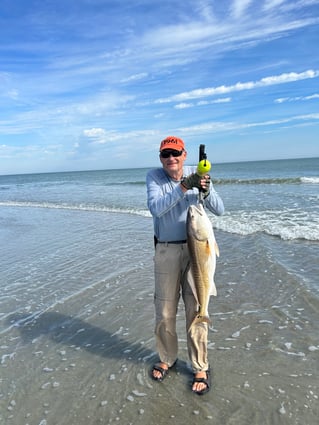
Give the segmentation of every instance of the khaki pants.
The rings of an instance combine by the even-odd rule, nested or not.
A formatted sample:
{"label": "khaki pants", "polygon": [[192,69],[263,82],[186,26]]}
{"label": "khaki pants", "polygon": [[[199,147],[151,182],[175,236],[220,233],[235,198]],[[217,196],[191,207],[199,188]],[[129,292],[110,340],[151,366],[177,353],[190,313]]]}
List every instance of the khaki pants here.
{"label": "khaki pants", "polygon": [[156,247],[154,260],[155,278],[155,302],[156,324],[155,330],[157,350],[161,361],[166,363],[171,367],[177,359],[178,346],[178,342],[176,330],[176,318],[179,300],[181,293],[185,307],[187,340],[188,354],[194,372],[208,370],[209,366],[207,355],[207,343],[208,327],[207,323],[200,323],[193,326],[189,332],[189,328],[196,314],[198,306],[190,286],[187,280],[187,272],[189,268],[189,256],[187,244],[176,244],[158,243]]}

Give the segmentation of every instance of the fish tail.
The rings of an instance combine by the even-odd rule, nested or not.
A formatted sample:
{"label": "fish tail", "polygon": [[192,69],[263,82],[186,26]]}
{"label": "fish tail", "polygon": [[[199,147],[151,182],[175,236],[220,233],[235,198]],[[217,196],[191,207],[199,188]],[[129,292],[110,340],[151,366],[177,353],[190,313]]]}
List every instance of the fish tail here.
{"label": "fish tail", "polygon": [[205,316],[197,315],[194,319],[189,328],[189,332],[193,326],[199,323],[207,323],[211,325],[212,323],[209,317],[207,316]]}

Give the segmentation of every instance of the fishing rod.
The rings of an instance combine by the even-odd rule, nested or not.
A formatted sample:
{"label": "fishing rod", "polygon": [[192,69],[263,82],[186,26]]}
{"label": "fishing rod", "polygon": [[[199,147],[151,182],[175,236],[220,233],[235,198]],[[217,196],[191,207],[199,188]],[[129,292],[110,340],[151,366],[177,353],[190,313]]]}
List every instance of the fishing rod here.
{"label": "fishing rod", "polygon": [[[203,176],[209,172],[211,168],[211,164],[209,160],[207,159],[207,155],[205,151],[205,146],[204,144],[200,144],[199,149],[199,162],[197,166],[197,170],[196,172],[199,176]],[[204,190],[200,188],[199,193],[199,202],[203,202],[203,194]]]}

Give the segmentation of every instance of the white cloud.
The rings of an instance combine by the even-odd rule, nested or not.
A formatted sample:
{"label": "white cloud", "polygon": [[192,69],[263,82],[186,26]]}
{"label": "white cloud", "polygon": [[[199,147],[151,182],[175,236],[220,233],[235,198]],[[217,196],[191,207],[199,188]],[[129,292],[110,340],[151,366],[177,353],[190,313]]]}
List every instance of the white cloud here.
{"label": "white cloud", "polygon": [[101,128],[91,128],[93,129],[88,129],[83,131],[84,135],[90,138],[97,138],[104,137],[105,135],[105,130]]}
{"label": "white cloud", "polygon": [[227,103],[231,102],[232,98],[230,97],[223,97],[225,98],[220,98],[208,101],[209,100],[202,100],[197,102],[196,105],[199,106],[203,106],[211,104],[218,104]]}
{"label": "white cloud", "polygon": [[231,98],[229,97],[225,98],[221,98],[210,101],[205,100],[203,101],[199,101],[195,103],[189,103],[183,102],[175,105],[174,108],[177,109],[185,109],[197,106],[204,106],[212,104],[225,103],[227,103],[231,101]]}
{"label": "white cloud", "polygon": [[90,128],[92,129],[87,129],[83,131],[83,135],[91,139],[93,143],[100,144],[104,144],[110,142],[115,142],[119,141],[124,142],[128,140],[130,141],[136,139],[138,139],[140,143],[144,141],[147,142],[151,136],[152,137],[158,134],[158,132],[154,130],[139,130],[123,132],[117,131],[108,131],[102,128]]}
{"label": "white cloud", "polygon": [[319,4],[318,3],[318,0],[299,0],[289,1],[287,0],[283,6],[282,9],[284,12],[296,10],[301,9],[315,5]]}
{"label": "white cloud", "polygon": [[41,159],[49,157],[54,157],[64,151],[63,145],[59,144],[50,144],[42,146],[31,144],[24,146],[20,146],[0,145],[0,154],[1,158],[11,159],[14,158],[21,159],[23,160],[38,157],[38,159]]}
{"label": "white cloud", "polygon": [[194,106],[194,104],[190,103],[181,103],[176,105],[175,104],[174,108],[179,109],[183,109],[190,108]]}
{"label": "white cloud", "polygon": [[312,94],[314,95],[305,96],[289,97],[283,98],[279,98],[275,100],[275,103],[280,103],[298,101],[304,101],[316,99],[319,99],[319,94]]}
{"label": "white cloud", "polygon": [[131,82],[136,81],[147,78],[148,74],[146,73],[139,73],[126,78],[124,78],[120,81],[123,83]]}
{"label": "white cloud", "polygon": [[252,0],[233,0],[232,10],[232,14],[236,19],[241,17],[246,11],[252,2]]}
{"label": "white cloud", "polygon": [[191,126],[178,129],[178,132],[186,134],[200,134],[214,132],[224,132],[261,127],[265,127],[285,125],[290,123],[294,123],[300,121],[309,123],[312,121],[318,122],[319,118],[319,113],[315,113],[313,114],[299,115],[285,118],[251,123],[247,122],[209,122],[198,125]]}
{"label": "white cloud", "polygon": [[222,98],[214,100],[213,103],[227,103],[231,102],[232,98],[230,97],[226,97],[228,98]]}
{"label": "white cloud", "polygon": [[14,89],[10,89],[7,94],[10,99],[17,100],[19,96],[19,92],[18,90],[13,88]]}
{"label": "white cloud", "polygon": [[278,6],[279,6],[285,2],[285,0],[266,0],[263,6],[263,10],[267,11],[271,9],[276,8]]}
{"label": "white cloud", "polygon": [[317,78],[319,75],[319,70],[309,70],[299,73],[292,72],[280,74],[280,75],[265,77],[258,81],[251,81],[244,83],[239,82],[233,85],[228,86],[222,85],[222,86],[197,89],[187,92],[180,93],[167,98],[161,98],[156,100],[155,103],[169,103],[177,101],[186,101],[186,100],[212,96],[234,92],[253,89],[262,87],[293,82],[313,78]]}

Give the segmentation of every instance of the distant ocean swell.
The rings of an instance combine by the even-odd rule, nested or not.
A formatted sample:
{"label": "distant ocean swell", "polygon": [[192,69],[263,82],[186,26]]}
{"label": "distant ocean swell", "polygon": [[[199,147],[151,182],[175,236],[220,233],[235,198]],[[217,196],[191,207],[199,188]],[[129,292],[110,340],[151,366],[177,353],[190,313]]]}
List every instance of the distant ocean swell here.
{"label": "distant ocean swell", "polygon": [[213,183],[218,185],[245,184],[249,185],[268,184],[319,184],[319,177],[294,177],[292,178],[267,178],[245,179],[213,179]]}
{"label": "distant ocean swell", "polygon": [[[291,209],[285,209],[281,210],[264,210],[260,211],[254,210],[246,210],[226,211],[222,217],[217,217],[210,215],[214,228],[230,233],[246,236],[258,233],[263,233],[281,238],[283,240],[299,240],[319,241],[319,217],[315,214],[312,215],[307,212]],[[111,207],[103,205],[85,204],[74,204],[43,202],[2,201],[0,206],[7,207],[40,208],[48,209],[106,213],[127,214],[137,215],[145,217],[151,217],[150,213],[147,209],[139,208]]]}
{"label": "distant ocean swell", "polygon": [[[218,185],[241,184],[253,185],[264,184],[319,184],[319,177],[293,177],[289,178],[266,178],[244,179],[238,179],[240,178],[232,179],[227,179],[223,178],[219,179],[214,178],[212,179],[213,183]],[[145,185],[145,180],[135,181],[115,182],[105,183],[105,186],[113,186],[122,185],[126,186],[127,185],[138,186]]]}
{"label": "distant ocean swell", "polygon": [[[285,178],[264,178],[244,179],[234,178],[236,179],[229,178],[231,179],[219,178],[221,179],[216,178],[212,178],[213,183],[217,185],[242,184],[252,185],[265,184],[319,184],[319,177],[289,177]],[[135,186],[145,185],[145,181],[130,181],[128,182],[117,182],[105,183],[105,186],[124,185],[137,185]]]}
{"label": "distant ocean swell", "polygon": [[[319,177],[310,177],[302,176],[304,177],[264,178],[254,178],[250,179],[232,178],[212,178],[214,185],[252,185],[267,184],[271,185],[276,184],[280,185],[291,184],[314,184],[319,185]],[[145,186],[145,179],[143,180],[130,181],[104,182],[103,185],[104,187],[111,186]],[[70,182],[66,181],[57,182],[53,181],[54,182],[42,182],[32,183],[34,187],[40,187],[61,186],[70,184]],[[8,190],[12,189],[12,185],[0,185],[0,190]],[[16,187],[21,187],[30,183],[16,183]],[[90,185],[95,185],[100,183],[91,182]]]}

